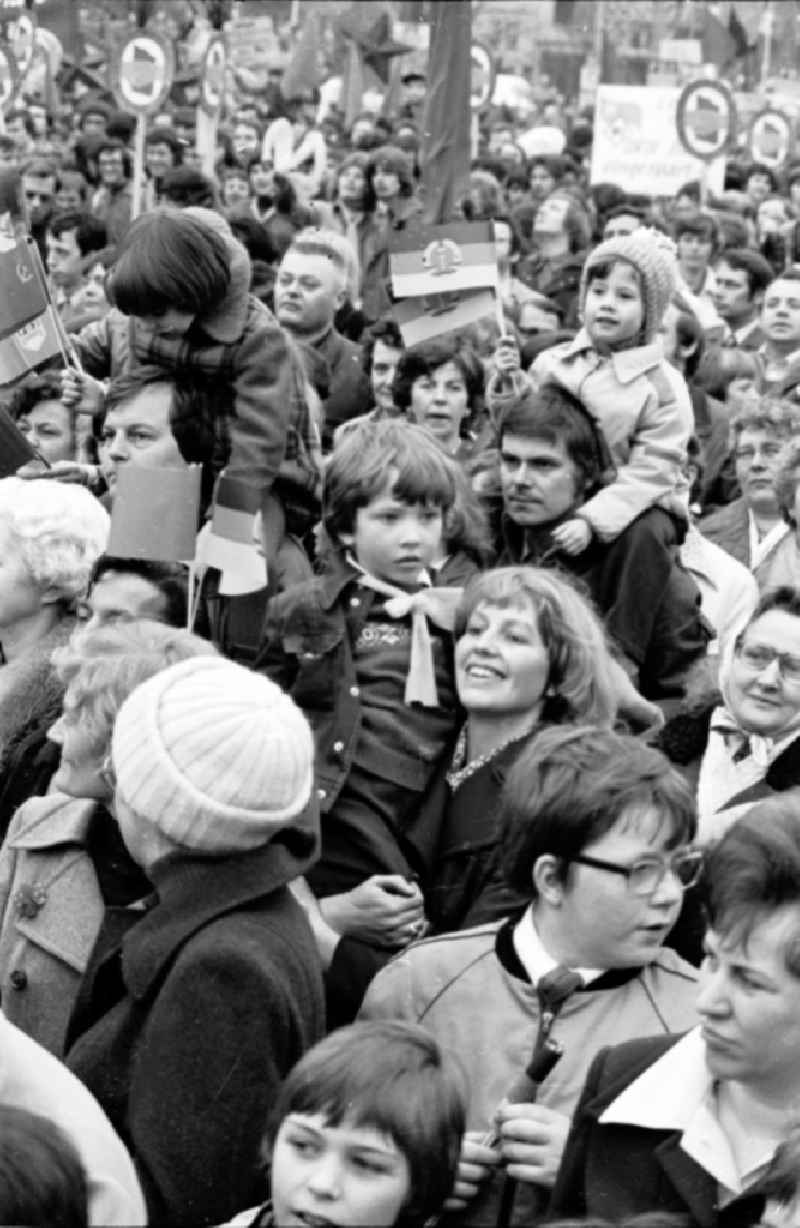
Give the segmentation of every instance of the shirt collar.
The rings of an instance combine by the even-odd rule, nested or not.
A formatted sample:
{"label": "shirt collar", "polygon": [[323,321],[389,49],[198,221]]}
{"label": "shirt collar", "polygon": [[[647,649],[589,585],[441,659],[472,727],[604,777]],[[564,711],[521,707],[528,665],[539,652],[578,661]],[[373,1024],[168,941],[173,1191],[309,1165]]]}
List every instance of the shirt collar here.
{"label": "shirt collar", "polygon": [[753,1153],[747,1157],[746,1172],[738,1171],[729,1139],[721,1126],[715,1084],[706,1064],[704,1044],[699,1027],[689,1032],[627,1087],[598,1118],[601,1124],[632,1125],[647,1129],[681,1132],[681,1149],[712,1176],[731,1197],[736,1197],[753,1184],[771,1158],[767,1155]]}
{"label": "shirt collar", "polygon": [[[559,962],[547,952],[536,929],[533,918],[533,909],[529,906],[513,930],[513,944],[519,959],[534,987],[545,976],[559,966]],[[582,967],[578,967],[573,970],[581,975],[585,984],[603,975],[603,970]]]}
{"label": "shirt collar", "polygon": [[[662,361],[663,351],[660,341],[654,341],[648,344],[635,346],[631,348],[613,352],[608,356],[618,379],[621,383],[629,383]],[[586,329],[582,327],[574,338],[567,345],[564,351],[564,357],[571,357],[596,348]]]}

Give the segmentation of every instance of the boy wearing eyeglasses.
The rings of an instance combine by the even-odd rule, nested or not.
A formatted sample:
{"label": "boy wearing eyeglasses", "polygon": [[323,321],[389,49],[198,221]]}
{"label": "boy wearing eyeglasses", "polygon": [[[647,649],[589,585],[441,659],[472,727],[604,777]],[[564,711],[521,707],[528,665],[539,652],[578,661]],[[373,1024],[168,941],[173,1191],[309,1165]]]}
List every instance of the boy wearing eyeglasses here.
{"label": "boy wearing eyeglasses", "polygon": [[[378,975],[365,998],[361,1017],[403,1018],[419,1022],[460,1055],[470,1076],[470,1111],[452,1209],[460,1211],[459,1224],[495,1223],[502,1182],[487,1180],[499,1166],[520,1183],[510,1223],[533,1223],[554,1180],[580,1088],[593,1057],[604,1044],[684,1030],[696,1023],[697,972],[663,944],[681,909],[684,890],[699,878],[702,857],[690,844],[694,831],[694,799],[682,778],[659,753],[630,736],[590,727],[551,727],[534,739],[514,764],[503,789],[505,828],[501,856],[507,883],[531,902],[508,920],[414,944]],[[546,1005],[542,989],[556,970],[578,973],[578,987],[562,1003],[549,1036],[564,1052],[534,1093],[513,1089],[530,1061]]]}
{"label": "boy wearing eyeglasses", "polygon": [[[549,1214],[582,1219],[599,1215],[611,1222],[659,1211],[705,1228],[797,1223],[796,1181],[787,1180],[785,1144],[796,1135],[800,1094],[800,819],[795,798],[788,795],[764,800],[737,821],[705,857],[704,882],[709,921],[697,1003],[701,1024],[680,1037],[656,1037],[603,1049],[592,1064],[567,1143]],[[774,1200],[765,1215],[766,1198]]]}

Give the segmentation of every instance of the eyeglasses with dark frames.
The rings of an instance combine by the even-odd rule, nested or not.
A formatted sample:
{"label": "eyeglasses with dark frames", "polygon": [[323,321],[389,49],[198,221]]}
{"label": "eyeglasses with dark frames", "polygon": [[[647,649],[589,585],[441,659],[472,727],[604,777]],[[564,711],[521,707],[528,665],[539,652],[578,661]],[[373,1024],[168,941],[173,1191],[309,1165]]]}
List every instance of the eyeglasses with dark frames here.
{"label": "eyeglasses with dark frames", "polygon": [[657,890],[667,873],[671,873],[678,881],[682,889],[687,889],[698,882],[703,868],[703,853],[700,849],[684,848],[662,856],[653,855],[639,858],[628,866],[589,856],[578,856],[571,858],[571,862],[623,876],[627,879],[628,889],[636,896],[650,896]]}

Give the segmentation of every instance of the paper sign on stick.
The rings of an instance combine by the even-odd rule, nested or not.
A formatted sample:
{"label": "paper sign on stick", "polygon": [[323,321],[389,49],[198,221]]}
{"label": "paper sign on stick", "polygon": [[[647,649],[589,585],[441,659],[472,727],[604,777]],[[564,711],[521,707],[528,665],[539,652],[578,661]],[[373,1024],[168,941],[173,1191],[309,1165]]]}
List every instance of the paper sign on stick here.
{"label": "paper sign on stick", "polygon": [[0,407],[0,479],[14,475],[21,466],[36,458],[36,452],[30,443],[14,422],[5,408]]}
{"label": "paper sign on stick", "polygon": [[193,465],[183,469],[150,468],[136,465],[124,465],[118,471],[107,552],[113,556],[165,562],[190,562],[195,556],[200,500],[201,466]]}

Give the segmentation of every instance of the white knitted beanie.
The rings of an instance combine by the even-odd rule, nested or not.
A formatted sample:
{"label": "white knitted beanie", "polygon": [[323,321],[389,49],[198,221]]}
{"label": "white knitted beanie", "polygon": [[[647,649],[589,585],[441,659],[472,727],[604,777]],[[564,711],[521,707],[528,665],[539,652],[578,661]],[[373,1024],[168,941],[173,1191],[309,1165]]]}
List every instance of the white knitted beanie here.
{"label": "white knitted beanie", "polygon": [[645,343],[652,342],[657,336],[664,314],[677,286],[677,271],[675,258],[665,237],[652,228],[642,227],[630,234],[613,238],[599,244],[587,257],[582,274],[579,298],[582,315],[585,303],[588,274],[593,267],[619,259],[626,261],[636,268],[644,285],[644,310],[643,333]]}
{"label": "white knitted beanie", "polygon": [[199,854],[231,854],[266,845],[284,828],[316,830],[316,814],[302,815],[312,793],[315,748],[308,723],[292,699],[270,680],[225,659],[209,656],[183,661],[160,672],[135,689],[119,711],[112,738],[112,756],[118,800],[141,821],[147,822],[174,843]]}

